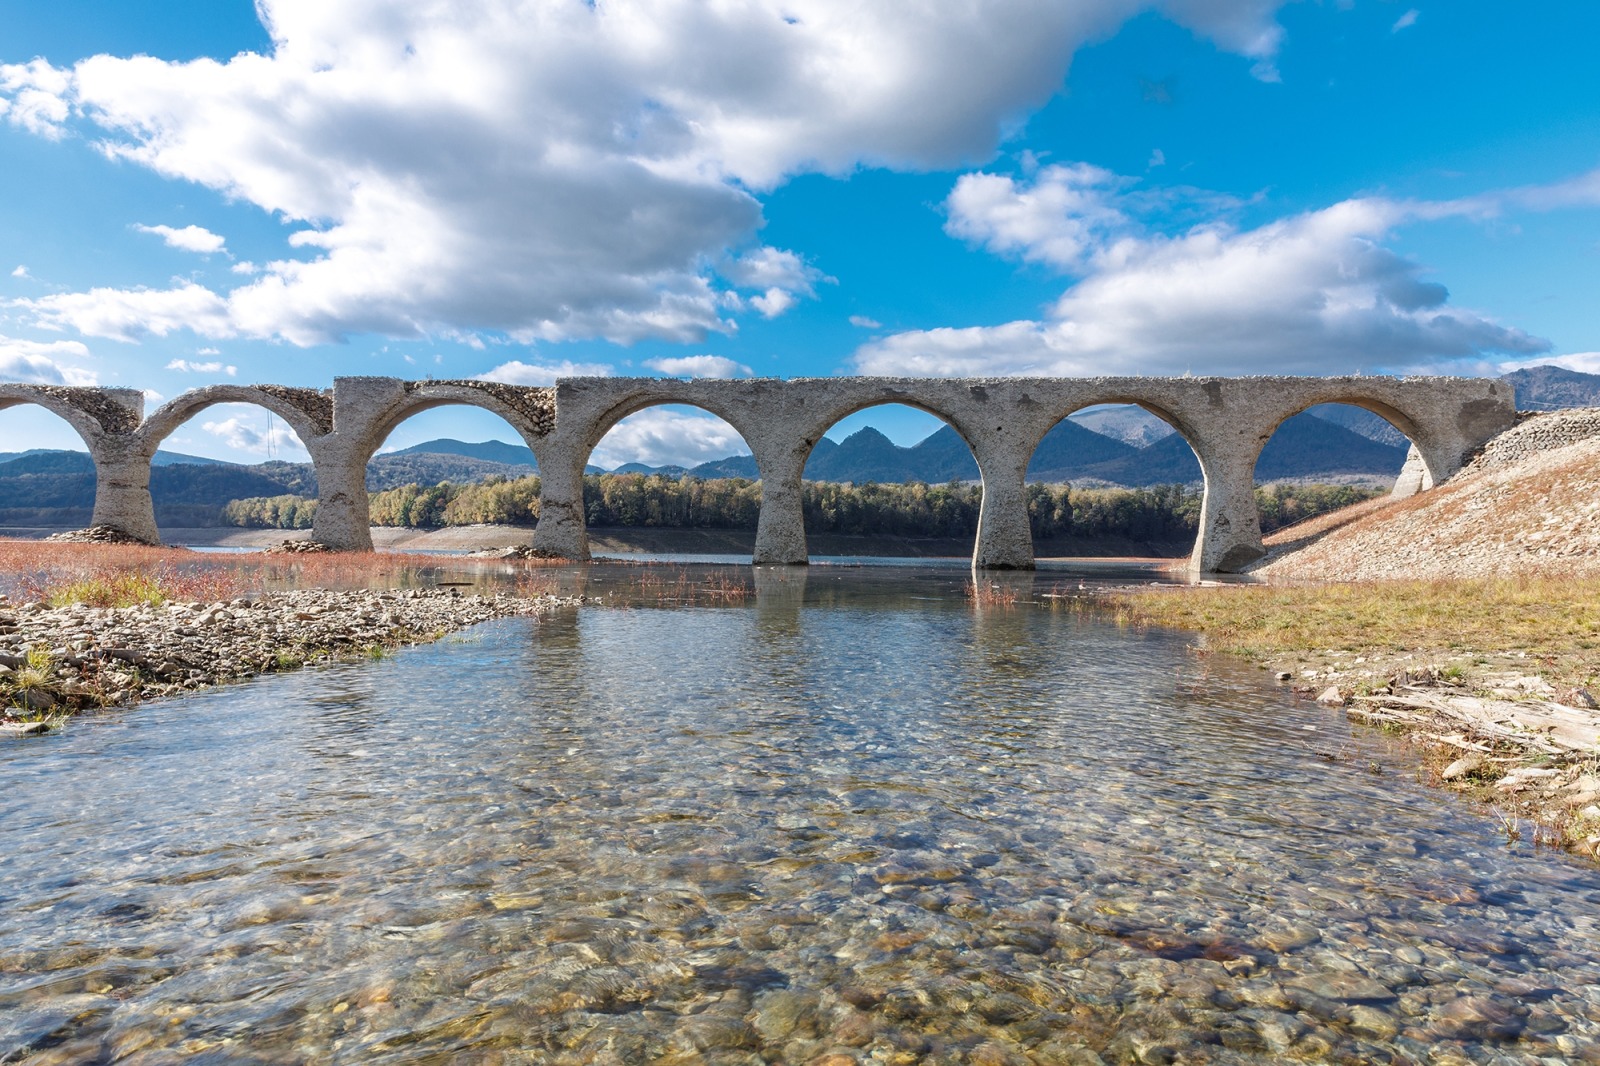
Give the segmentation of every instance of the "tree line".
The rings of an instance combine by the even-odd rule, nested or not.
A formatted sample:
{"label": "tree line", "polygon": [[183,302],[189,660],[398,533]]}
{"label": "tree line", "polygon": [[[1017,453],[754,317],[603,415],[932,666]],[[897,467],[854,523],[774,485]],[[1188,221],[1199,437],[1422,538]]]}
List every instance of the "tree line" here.
{"label": "tree line", "polygon": [[[928,484],[803,482],[804,523],[810,532],[892,536],[975,537],[982,491],[976,483]],[[639,527],[753,530],[758,523],[761,483],[739,478],[715,479],[608,473],[584,477],[585,513],[590,527]],[[1177,485],[1137,488],[1074,489],[1067,485],[1026,485],[1026,500],[1033,537],[1119,537],[1149,541],[1178,541],[1195,536],[1202,498],[1198,491]],[[434,528],[485,523],[532,526],[538,519],[539,477],[492,477],[474,483],[411,484],[369,494],[371,521],[376,526]],[[1378,490],[1331,485],[1275,485],[1255,489],[1264,533],[1378,495]],[[225,524],[261,528],[304,529],[313,525],[317,500],[293,494],[233,500],[222,511]]]}

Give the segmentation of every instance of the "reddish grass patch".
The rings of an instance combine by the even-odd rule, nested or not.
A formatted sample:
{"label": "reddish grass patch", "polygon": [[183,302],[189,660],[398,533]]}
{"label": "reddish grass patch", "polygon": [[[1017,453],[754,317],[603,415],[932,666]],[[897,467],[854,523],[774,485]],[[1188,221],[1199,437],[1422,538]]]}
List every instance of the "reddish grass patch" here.
{"label": "reddish grass patch", "polygon": [[0,592],[20,601],[45,600],[72,585],[94,584],[116,585],[131,573],[154,577],[167,599],[182,601],[217,601],[276,589],[297,588],[369,588],[435,584],[440,573],[476,577],[488,569],[537,569],[562,565],[553,560],[471,560],[456,556],[362,553],[287,555],[199,553],[179,548],[9,540],[0,540]]}

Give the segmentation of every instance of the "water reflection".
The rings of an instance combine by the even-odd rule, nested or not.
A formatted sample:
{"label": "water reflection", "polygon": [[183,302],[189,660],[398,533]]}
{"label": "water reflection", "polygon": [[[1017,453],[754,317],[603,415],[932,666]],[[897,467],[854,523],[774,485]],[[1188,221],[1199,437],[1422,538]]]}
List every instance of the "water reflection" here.
{"label": "water reflection", "polygon": [[1257,671],[1190,658],[1181,639],[1132,633],[1034,603],[1053,578],[1007,577],[1016,597],[969,598],[963,572],[743,571],[755,594],[732,606],[662,606],[596,567],[589,588],[621,605],[505,622],[379,662],[328,667],[77,723],[61,735],[1,747],[0,1059],[421,1062],[932,1062],[1593,1062],[1600,1019],[1600,874],[1562,856],[1531,850],[1410,781],[1378,738],[1261,685]]}

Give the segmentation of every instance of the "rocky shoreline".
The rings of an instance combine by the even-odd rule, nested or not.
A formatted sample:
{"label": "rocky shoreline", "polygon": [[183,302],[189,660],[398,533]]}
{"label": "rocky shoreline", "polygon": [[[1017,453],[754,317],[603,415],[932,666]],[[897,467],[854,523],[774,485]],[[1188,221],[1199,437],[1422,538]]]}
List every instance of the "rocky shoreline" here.
{"label": "rocky shoreline", "polygon": [[[1198,654],[1224,653],[1249,658],[1297,697],[1342,710],[1352,720],[1381,729],[1415,750],[1419,780],[1455,792],[1496,816],[1510,841],[1523,837],[1600,861],[1600,706],[1591,663],[1565,652],[1491,649],[1468,640],[1452,646],[1395,650],[1383,634],[1371,629],[1351,644],[1331,632],[1322,648],[1297,646],[1297,636],[1279,627],[1283,616],[1259,604],[1239,603],[1243,586],[1184,588],[1126,585],[1100,591],[1094,598],[1109,605],[1119,620],[1198,631]],[[1189,597],[1203,609],[1174,612],[1162,609],[1169,596]],[[1331,762],[1348,757],[1339,749],[1316,752]],[[1359,616],[1360,606],[1346,608]]]}
{"label": "rocky shoreline", "polygon": [[214,603],[179,602],[101,609],[80,604],[52,607],[40,602],[17,604],[0,597],[0,735],[45,732],[54,719],[80,711],[158,698],[326,660],[379,656],[392,647],[429,642],[466,627],[496,618],[540,613],[583,603],[583,598],[461,595],[457,590],[316,590],[266,593]]}
{"label": "rocky shoreline", "polygon": [[1300,696],[1343,709],[1351,719],[1398,733],[1421,752],[1422,773],[1432,783],[1453,790],[1494,811],[1511,838],[1526,830],[1532,839],[1600,860],[1600,703],[1586,687],[1557,688],[1539,675],[1526,656],[1457,653],[1444,660],[1416,655],[1331,652],[1286,656],[1263,663]]}

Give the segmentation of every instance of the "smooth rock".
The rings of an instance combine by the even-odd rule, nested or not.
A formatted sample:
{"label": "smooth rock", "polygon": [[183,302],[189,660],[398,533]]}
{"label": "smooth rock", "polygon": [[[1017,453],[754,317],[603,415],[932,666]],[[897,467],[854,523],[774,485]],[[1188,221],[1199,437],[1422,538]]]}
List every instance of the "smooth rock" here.
{"label": "smooth rock", "polygon": [[1332,972],[1300,976],[1287,982],[1287,987],[1326,999],[1349,1003],[1362,1002],[1385,1002],[1394,1000],[1397,996],[1391,989],[1367,976],[1353,972]]}

